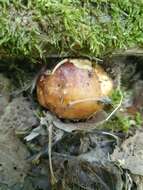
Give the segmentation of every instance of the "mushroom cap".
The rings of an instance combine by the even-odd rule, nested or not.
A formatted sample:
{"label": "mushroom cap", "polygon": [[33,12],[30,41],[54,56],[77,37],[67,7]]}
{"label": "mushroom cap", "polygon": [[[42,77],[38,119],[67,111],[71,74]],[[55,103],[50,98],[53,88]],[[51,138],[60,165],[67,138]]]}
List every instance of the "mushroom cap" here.
{"label": "mushroom cap", "polygon": [[48,109],[59,117],[61,118],[75,120],[86,119],[95,113],[102,110],[104,105],[98,101],[102,99],[102,98],[107,97],[110,93],[112,89],[113,85],[112,81],[103,69],[98,65],[92,68],[91,62],[87,60],[67,59],[69,60],[63,60],[61,64],[53,70],[52,74],[49,75],[46,71],[39,78],[37,85],[37,95],[39,103],[44,107]]}

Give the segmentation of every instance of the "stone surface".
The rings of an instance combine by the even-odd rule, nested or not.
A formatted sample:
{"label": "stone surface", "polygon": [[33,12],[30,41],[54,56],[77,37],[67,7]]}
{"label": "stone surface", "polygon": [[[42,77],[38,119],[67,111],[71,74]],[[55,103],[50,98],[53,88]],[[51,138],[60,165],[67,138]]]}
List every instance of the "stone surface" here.
{"label": "stone surface", "polygon": [[30,104],[25,98],[21,97],[18,97],[15,99],[10,103],[8,105],[5,109],[3,114],[0,119],[0,183],[4,183],[9,185],[9,186],[13,185],[17,183],[23,182],[24,178],[27,174],[30,169],[30,165],[26,159],[29,155],[29,153],[26,147],[18,138],[15,134],[17,131],[23,131],[29,129],[33,126],[36,125],[37,121],[35,117],[32,109]]}
{"label": "stone surface", "polygon": [[136,186],[136,190],[143,190],[143,176],[135,175],[133,175],[132,178]]}
{"label": "stone surface", "polygon": [[135,135],[132,137],[131,137],[124,141],[121,147],[117,147],[114,151],[112,155],[112,160],[115,161],[119,161],[121,163],[122,167],[129,170],[132,174],[139,175],[143,176],[143,131],[137,131]]}
{"label": "stone surface", "polygon": [[5,113],[1,116],[0,123],[0,133],[7,133],[7,129],[8,131],[11,127],[12,128],[16,131],[26,131],[26,130],[31,128],[37,124],[37,120],[34,114],[31,104],[25,99],[27,98],[21,97],[16,97],[5,109]]}
{"label": "stone surface", "polygon": [[12,88],[12,85],[10,80],[2,74],[0,72],[0,118],[3,113],[6,106],[8,105],[10,96],[9,95],[10,92]]}

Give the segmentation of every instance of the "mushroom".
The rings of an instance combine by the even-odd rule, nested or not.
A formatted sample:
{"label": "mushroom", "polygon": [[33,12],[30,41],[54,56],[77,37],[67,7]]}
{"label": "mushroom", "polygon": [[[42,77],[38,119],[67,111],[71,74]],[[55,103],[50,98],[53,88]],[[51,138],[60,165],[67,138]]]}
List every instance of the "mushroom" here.
{"label": "mushroom", "polygon": [[37,97],[40,104],[44,107],[48,109],[55,114],[60,118],[75,120],[87,119],[88,118],[95,113],[95,114],[100,111],[104,108],[104,104],[102,102],[103,99],[107,98],[110,94],[112,90],[113,86],[113,81],[108,75],[102,68],[102,67],[96,64],[93,66],[91,61],[87,60],[79,59],[65,59],[57,65],[50,74],[46,71],[40,76],[37,82]]}

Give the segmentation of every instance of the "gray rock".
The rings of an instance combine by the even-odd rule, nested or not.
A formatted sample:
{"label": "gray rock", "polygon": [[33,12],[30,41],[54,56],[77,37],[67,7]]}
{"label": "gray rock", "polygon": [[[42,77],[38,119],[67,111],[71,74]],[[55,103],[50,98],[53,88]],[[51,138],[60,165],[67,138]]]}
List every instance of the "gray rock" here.
{"label": "gray rock", "polygon": [[0,118],[3,113],[6,106],[8,105],[9,101],[9,95],[12,88],[12,85],[10,80],[2,74],[0,72]]}
{"label": "gray rock", "polygon": [[26,157],[30,155],[26,147],[18,138],[15,134],[17,131],[24,131],[29,129],[33,126],[37,124],[37,122],[30,104],[26,99],[22,97],[19,97],[15,99],[5,108],[4,114],[1,116],[0,121],[0,183],[4,183],[9,185],[10,186],[14,185],[14,184],[23,182],[23,181],[25,177],[29,171],[30,167],[30,164],[26,161]]}
{"label": "gray rock", "polygon": [[133,180],[136,185],[136,190],[143,190],[143,176],[136,175],[132,175]]}
{"label": "gray rock", "polygon": [[140,175],[143,176],[143,132],[141,131],[137,131],[135,135],[132,137],[131,137],[124,141],[120,148],[118,147],[115,149],[112,155],[112,160],[115,161],[119,161],[121,164],[123,168],[130,170],[131,173],[136,175]]}
{"label": "gray rock", "polygon": [[21,183],[23,182],[25,177],[30,169],[30,165],[26,160],[26,158],[29,154],[27,150],[24,145],[20,142],[20,140],[16,138],[13,134],[9,132],[9,134],[3,136],[3,138],[2,139],[0,134],[0,183],[4,183],[8,185],[9,186],[11,186],[17,183]]}
{"label": "gray rock", "polygon": [[37,124],[37,120],[35,116],[32,108],[29,102],[23,97],[17,97],[5,108],[5,112],[1,118],[0,121],[0,133],[7,133],[7,131],[11,128],[16,131],[19,132],[17,131],[23,132],[30,129]]}
{"label": "gray rock", "polygon": [[5,109],[9,102],[9,98],[5,96],[0,96],[0,118],[3,114]]}

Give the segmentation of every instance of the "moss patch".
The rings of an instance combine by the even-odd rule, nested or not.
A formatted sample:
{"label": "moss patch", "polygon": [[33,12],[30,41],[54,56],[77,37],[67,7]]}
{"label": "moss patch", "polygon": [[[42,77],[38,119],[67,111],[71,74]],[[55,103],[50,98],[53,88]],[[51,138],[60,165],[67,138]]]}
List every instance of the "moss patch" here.
{"label": "moss patch", "polygon": [[85,55],[102,57],[118,49],[131,47],[136,45],[141,47],[143,43],[143,34],[142,30],[143,20],[143,0],[134,1],[136,0],[122,0],[118,1],[112,0],[92,0],[88,1],[80,0],[28,0],[30,1],[24,0],[0,0],[0,55],[30,56],[32,58],[43,58],[48,55],[54,54],[63,55]]}

